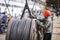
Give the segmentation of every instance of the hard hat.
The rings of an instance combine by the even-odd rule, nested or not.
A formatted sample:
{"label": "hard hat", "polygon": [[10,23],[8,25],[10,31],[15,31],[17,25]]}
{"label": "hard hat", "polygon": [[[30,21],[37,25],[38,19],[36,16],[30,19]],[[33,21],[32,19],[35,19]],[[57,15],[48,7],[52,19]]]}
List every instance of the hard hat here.
{"label": "hard hat", "polygon": [[48,10],[46,10],[43,14],[44,17],[49,17],[51,14],[52,13]]}

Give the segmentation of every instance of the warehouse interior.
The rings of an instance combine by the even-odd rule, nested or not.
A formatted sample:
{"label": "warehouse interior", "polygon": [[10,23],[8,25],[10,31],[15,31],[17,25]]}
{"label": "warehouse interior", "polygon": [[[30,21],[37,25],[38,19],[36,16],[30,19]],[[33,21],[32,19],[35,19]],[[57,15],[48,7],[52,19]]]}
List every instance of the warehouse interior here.
{"label": "warehouse interior", "polygon": [[0,0],[0,40],[60,40],[60,0]]}

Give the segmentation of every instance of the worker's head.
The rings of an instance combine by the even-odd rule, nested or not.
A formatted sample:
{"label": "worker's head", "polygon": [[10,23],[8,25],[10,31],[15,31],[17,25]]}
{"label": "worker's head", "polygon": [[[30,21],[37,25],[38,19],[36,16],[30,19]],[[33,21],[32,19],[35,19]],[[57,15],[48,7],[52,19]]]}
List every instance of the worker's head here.
{"label": "worker's head", "polygon": [[51,16],[51,12],[49,10],[45,10],[45,12],[43,14],[44,17],[47,18],[50,16]]}

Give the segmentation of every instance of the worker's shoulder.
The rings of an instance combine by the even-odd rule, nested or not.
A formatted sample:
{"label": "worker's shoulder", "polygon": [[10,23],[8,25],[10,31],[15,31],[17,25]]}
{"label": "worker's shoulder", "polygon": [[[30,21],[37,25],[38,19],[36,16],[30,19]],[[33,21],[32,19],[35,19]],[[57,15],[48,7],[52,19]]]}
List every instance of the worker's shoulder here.
{"label": "worker's shoulder", "polygon": [[47,21],[50,22],[52,22],[51,17],[49,17]]}

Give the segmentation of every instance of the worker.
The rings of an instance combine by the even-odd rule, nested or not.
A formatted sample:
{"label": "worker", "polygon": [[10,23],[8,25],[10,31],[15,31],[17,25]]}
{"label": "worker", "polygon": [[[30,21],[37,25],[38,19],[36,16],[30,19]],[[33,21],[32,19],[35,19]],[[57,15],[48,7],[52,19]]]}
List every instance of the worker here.
{"label": "worker", "polygon": [[51,12],[49,11],[49,7],[47,7],[43,14],[44,18],[45,22],[46,21],[44,25],[45,25],[45,29],[44,38],[43,40],[51,40],[52,32],[52,21],[50,15],[51,17]]}
{"label": "worker", "polygon": [[2,21],[1,25],[2,23],[1,28],[2,32],[5,32],[6,27],[6,23],[7,17],[6,15],[7,11],[4,11],[2,14]]}
{"label": "worker", "polygon": [[[45,11],[42,13],[42,16],[38,16],[36,21],[38,25],[39,25],[40,27],[37,28],[37,30],[40,30],[40,28],[43,28],[43,30],[40,31],[43,31],[43,33],[42,33],[43,35],[42,36],[43,37],[43,40],[51,40],[51,36],[52,36],[52,21],[50,16],[51,16],[51,12],[49,10],[48,6]],[[44,30],[44,31],[43,30]]]}

